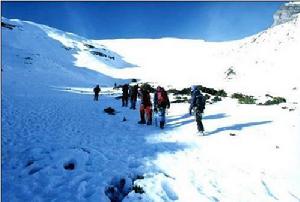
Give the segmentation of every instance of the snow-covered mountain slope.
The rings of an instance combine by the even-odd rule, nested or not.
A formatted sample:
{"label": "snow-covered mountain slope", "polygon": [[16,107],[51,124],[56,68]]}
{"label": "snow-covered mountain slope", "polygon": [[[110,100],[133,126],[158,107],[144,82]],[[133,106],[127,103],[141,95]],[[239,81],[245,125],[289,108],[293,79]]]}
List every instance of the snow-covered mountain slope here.
{"label": "snow-covered mountain slope", "polygon": [[[106,46],[124,56],[125,59],[140,66],[140,71],[136,72],[138,78],[148,81],[160,82],[166,85],[172,85],[178,87],[186,87],[195,83],[210,87],[219,88],[231,92],[242,92],[253,95],[263,95],[267,93],[298,100],[299,96],[299,81],[300,75],[298,54],[300,51],[300,24],[299,13],[293,19],[287,22],[273,27],[254,35],[241,40],[220,43],[206,42],[199,40],[165,39],[147,39],[101,40],[97,42]],[[234,73],[229,80],[227,73],[231,68]]]}
{"label": "snow-covered mountain slope", "polygon": [[[2,54],[3,90],[13,91],[17,88],[22,88],[22,92],[28,88],[33,89],[48,89],[52,86],[59,86],[63,87],[68,86],[92,87],[98,83],[103,86],[112,86],[118,80],[112,77],[111,70],[127,67],[133,67],[134,65],[128,63],[121,58],[121,56],[107,49],[103,46],[93,46],[88,40],[70,33],[63,32],[56,29],[30,22],[26,22],[18,20],[9,20],[2,17]],[[32,88],[32,85],[41,85],[43,88]],[[93,66],[85,67],[90,63],[96,64]]]}
{"label": "snow-covered mountain slope", "polygon": [[[268,94],[285,97],[293,101],[298,100],[299,94],[299,82],[300,74],[297,56],[300,48],[300,25],[299,14],[294,13],[291,18],[285,22],[254,35],[241,40],[218,43],[199,40],[190,40],[166,38],[162,39],[130,39],[108,40],[88,40],[70,33],[66,33],[49,27],[29,22],[10,21],[18,26],[12,30],[3,28],[4,40],[4,47],[12,47],[16,49],[25,49],[30,54],[41,52],[40,58],[47,53],[47,58],[62,66],[81,67],[96,71],[109,77],[126,79],[137,78],[147,81],[160,83],[166,86],[187,87],[193,84],[201,84],[208,87],[223,89],[231,93],[239,92],[258,96]],[[7,57],[3,57],[5,66]],[[18,56],[24,58],[29,56]],[[105,83],[105,79],[100,80]]]}
{"label": "snow-covered mountain slope", "polygon": [[[2,19],[2,143],[2,201],[79,201],[106,202],[111,201],[106,191],[112,184],[115,191],[120,185],[121,179],[125,180],[124,190],[115,194],[126,202],[146,201],[162,202],[177,201],[181,202],[194,201],[266,201],[299,202],[300,198],[300,149],[300,122],[299,103],[291,103],[299,98],[299,76],[297,58],[299,50],[299,14],[295,18],[255,35],[242,40],[219,43],[206,42],[199,40],[183,40],[179,39],[89,40],[76,35],[38,24],[16,20]],[[222,88],[229,92],[240,92],[258,95],[267,93],[286,97],[290,103],[272,106],[242,105],[230,98],[224,98],[221,102],[207,104],[203,119],[206,136],[199,136],[193,116],[188,115],[188,103],[173,103],[168,111],[166,127],[163,131],[154,126],[138,125],[139,111],[121,107],[120,101],[115,99],[121,93],[103,85],[112,86],[115,82],[120,83],[129,78],[135,78],[162,84],[183,87],[198,83],[208,87]],[[91,87],[98,83],[103,86],[99,102],[93,101]],[[109,106],[118,110],[115,116],[107,115],[102,110]],[[133,184],[146,192],[142,194],[133,192]]]}

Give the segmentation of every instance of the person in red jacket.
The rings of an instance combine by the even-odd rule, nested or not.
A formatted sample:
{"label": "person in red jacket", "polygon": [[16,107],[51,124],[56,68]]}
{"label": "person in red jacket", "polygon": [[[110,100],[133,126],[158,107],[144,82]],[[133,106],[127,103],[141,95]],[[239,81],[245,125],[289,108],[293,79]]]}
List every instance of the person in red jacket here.
{"label": "person in red jacket", "polygon": [[[141,88],[139,94],[139,95],[141,99],[140,110],[140,118],[141,120],[137,123],[142,124],[152,125],[152,106],[151,99],[149,91],[145,90],[146,89]],[[146,114],[146,119],[145,117]]]}

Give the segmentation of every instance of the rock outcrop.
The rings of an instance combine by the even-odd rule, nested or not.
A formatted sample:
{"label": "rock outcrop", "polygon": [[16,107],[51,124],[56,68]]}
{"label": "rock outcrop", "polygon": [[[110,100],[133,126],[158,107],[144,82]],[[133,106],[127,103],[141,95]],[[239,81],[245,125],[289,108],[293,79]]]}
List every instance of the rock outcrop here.
{"label": "rock outcrop", "polygon": [[290,3],[286,3],[282,6],[280,8],[274,15],[273,18],[274,18],[274,22],[272,26],[275,26],[287,22],[296,18],[296,15],[300,13],[300,2],[288,2]]}

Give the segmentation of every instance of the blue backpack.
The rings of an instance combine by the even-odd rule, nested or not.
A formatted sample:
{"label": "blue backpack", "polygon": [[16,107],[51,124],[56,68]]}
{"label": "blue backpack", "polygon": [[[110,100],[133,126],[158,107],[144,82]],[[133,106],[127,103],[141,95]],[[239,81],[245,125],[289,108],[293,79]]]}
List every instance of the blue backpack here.
{"label": "blue backpack", "polygon": [[206,101],[205,97],[201,94],[200,94],[196,96],[195,106],[197,111],[200,111],[200,113],[204,113],[203,112],[205,108]]}

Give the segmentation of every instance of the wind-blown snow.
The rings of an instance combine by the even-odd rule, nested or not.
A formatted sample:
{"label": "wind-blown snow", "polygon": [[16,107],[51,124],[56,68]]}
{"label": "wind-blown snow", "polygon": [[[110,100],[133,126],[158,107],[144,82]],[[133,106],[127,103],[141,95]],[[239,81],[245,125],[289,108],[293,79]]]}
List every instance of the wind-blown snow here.
{"label": "wind-blown snow", "polygon": [[[35,23],[2,18],[2,22],[16,26],[11,29],[2,27],[2,200],[9,201],[110,201],[105,194],[105,189],[122,178],[126,180],[125,188],[131,192],[122,201],[296,201],[300,201],[300,152],[299,145],[300,141],[299,84],[298,58],[300,34],[298,16],[294,19],[242,40],[218,43],[207,42],[199,40],[163,39],[105,40],[89,40],[79,36]],[[208,87],[221,88],[230,93],[239,92],[254,95],[270,94],[287,98],[288,103],[271,106],[243,105],[228,97],[214,104],[207,104],[203,121],[207,136],[199,136],[193,116],[188,115],[188,103],[171,104],[167,117],[167,124],[164,130],[152,126],[138,125],[139,111],[121,107],[121,101],[114,98],[120,95],[120,91],[111,89],[114,83],[124,83],[130,78],[135,78],[175,87],[187,87],[191,84],[198,83]],[[93,100],[92,88],[99,83],[102,89],[99,103]],[[132,180],[146,192],[141,194],[130,191]],[[115,116],[107,115],[102,110],[109,106],[118,110]],[[230,67],[237,73],[226,78],[226,72]],[[141,175],[144,179],[135,179]]]}

